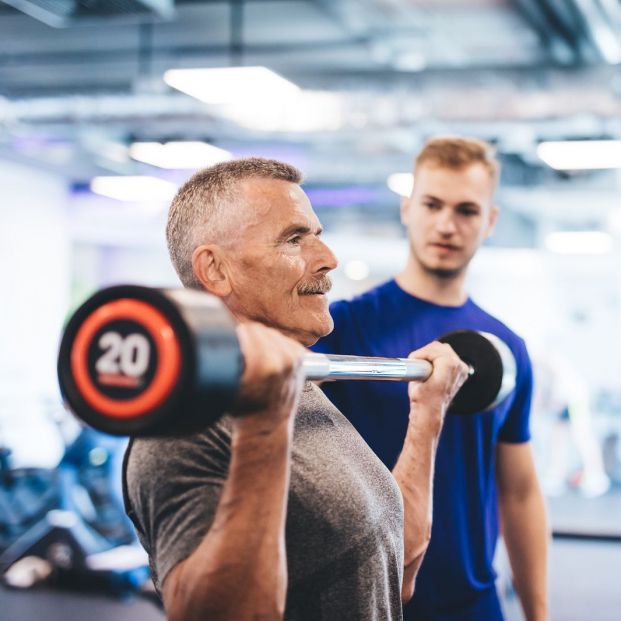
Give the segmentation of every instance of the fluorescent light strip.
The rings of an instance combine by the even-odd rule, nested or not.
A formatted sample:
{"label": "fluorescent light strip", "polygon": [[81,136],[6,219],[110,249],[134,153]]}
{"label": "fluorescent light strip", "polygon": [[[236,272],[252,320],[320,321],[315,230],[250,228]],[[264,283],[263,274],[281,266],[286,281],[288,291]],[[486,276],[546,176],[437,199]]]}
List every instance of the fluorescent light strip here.
{"label": "fluorescent light strip", "polygon": [[613,240],[611,235],[607,233],[599,231],[575,231],[571,232],[554,232],[547,235],[545,241],[545,245],[547,249],[553,252],[561,254],[588,255],[606,254],[612,251],[613,247]]}
{"label": "fluorescent light strip", "polygon": [[248,67],[183,69],[167,70],[164,75],[164,80],[168,85],[208,104],[221,104],[239,101],[252,105],[253,100],[278,99],[288,95],[296,94],[300,90],[298,86],[265,67],[260,66]]}
{"label": "fluorescent light strip", "polygon": [[546,164],[557,170],[577,170],[621,168],[621,140],[591,140],[586,141],[556,141],[540,143],[537,148],[537,154]]}
{"label": "fluorescent light strip", "polygon": [[128,202],[169,202],[175,194],[177,189],[175,184],[156,177],[148,176],[102,176],[93,178],[90,184],[90,188],[93,193],[117,200]]}
{"label": "fluorescent light strip", "polygon": [[387,180],[387,185],[390,190],[403,197],[410,197],[413,187],[413,173],[394,173],[389,176]]}
{"label": "fluorescent light strip", "polygon": [[177,141],[164,143],[152,142],[135,142],[130,147],[130,156],[134,159],[164,169],[197,169],[213,165],[220,162],[232,159],[232,153],[204,142],[196,141]]}
{"label": "fluorescent light strip", "polygon": [[343,125],[343,99],[340,95],[318,91],[301,91],[284,96],[279,95],[273,96],[264,95],[234,102],[223,106],[214,107],[210,113],[228,119],[243,127],[261,131],[290,131],[294,132],[333,131],[340,129]]}

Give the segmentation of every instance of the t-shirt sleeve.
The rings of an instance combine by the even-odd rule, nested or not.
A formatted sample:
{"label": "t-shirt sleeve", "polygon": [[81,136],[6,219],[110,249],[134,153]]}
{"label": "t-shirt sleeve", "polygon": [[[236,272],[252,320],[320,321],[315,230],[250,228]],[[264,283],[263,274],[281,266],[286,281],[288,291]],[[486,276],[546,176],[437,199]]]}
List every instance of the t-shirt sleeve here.
{"label": "t-shirt sleeve", "polygon": [[203,434],[180,438],[152,438],[135,440],[127,460],[126,475],[127,508],[142,543],[149,555],[153,581],[159,592],[168,573],[180,562],[192,554],[206,534],[214,518],[222,489],[227,476],[230,457],[230,431],[220,421]]}
{"label": "t-shirt sleeve", "polygon": [[530,431],[530,415],[533,387],[533,376],[532,365],[524,342],[520,338],[519,345],[514,351],[517,369],[515,392],[508,415],[499,433],[499,441],[509,443],[520,443],[529,441],[531,436]]}

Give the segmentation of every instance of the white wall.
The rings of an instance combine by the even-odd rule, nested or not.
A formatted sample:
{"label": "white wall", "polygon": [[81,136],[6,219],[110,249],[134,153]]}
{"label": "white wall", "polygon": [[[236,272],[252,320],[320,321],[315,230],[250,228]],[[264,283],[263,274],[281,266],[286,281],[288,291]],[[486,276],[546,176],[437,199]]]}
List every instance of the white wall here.
{"label": "white wall", "polygon": [[51,432],[45,415],[46,403],[57,403],[56,358],[60,333],[67,306],[69,287],[69,245],[67,221],[67,194],[64,180],[11,162],[0,161],[0,186],[2,193],[0,204],[0,286],[2,301],[0,305],[0,440],[14,449],[17,463],[48,465],[58,459],[60,448],[56,434]]}

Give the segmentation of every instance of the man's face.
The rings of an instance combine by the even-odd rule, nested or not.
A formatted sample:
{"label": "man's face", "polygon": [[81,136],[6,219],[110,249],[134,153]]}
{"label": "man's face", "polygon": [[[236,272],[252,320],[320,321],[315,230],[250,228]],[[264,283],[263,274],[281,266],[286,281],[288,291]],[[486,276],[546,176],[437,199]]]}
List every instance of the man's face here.
{"label": "man's face", "polygon": [[333,324],[328,308],[328,302],[325,294],[332,286],[326,274],[336,267],[337,261],[330,249],[320,240],[321,225],[306,195],[298,185],[280,180],[256,178],[244,181],[239,188],[245,222],[237,233],[238,237],[227,252],[227,263],[232,291],[225,301],[230,310],[239,318],[255,320],[275,328],[305,345],[310,345],[333,329]]}
{"label": "man's face", "polygon": [[416,172],[412,197],[402,202],[401,213],[402,223],[407,227],[411,254],[424,270],[440,278],[453,278],[462,274],[484,239],[492,233],[498,210],[493,203],[494,183],[488,170],[481,164],[476,163],[462,169],[455,170],[423,163]]}

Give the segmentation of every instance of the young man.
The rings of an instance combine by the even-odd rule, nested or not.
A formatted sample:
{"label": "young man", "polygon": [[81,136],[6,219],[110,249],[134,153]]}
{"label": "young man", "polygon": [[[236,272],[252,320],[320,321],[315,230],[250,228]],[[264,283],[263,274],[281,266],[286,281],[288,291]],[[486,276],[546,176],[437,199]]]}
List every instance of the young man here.
{"label": "young man", "polygon": [[[447,138],[430,140],[416,158],[412,196],[401,203],[401,219],[409,235],[409,258],[396,278],[352,300],[337,302],[331,307],[335,330],[315,347],[316,351],[362,355],[403,356],[420,345],[455,329],[476,329],[496,334],[513,350],[518,366],[517,385],[513,395],[492,411],[471,416],[447,416],[437,451],[433,507],[433,531],[412,600],[405,608],[405,619],[425,621],[498,621],[502,618],[492,565],[500,520],[520,600],[529,621],[541,621],[547,618],[546,589],[547,528],[543,501],[535,474],[529,439],[529,412],[532,388],[532,368],[523,341],[469,298],[465,288],[466,269],[483,240],[491,234],[498,214],[493,198],[500,168],[488,144],[474,139]],[[408,402],[405,388],[398,384],[341,382],[322,386],[335,405],[345,414],[388,468],[392,468],[400,454],[408,419]]]}
{"label": "young man", "polygon": [[126,508],[150,557],[153,578],[171,621],[322,620],[390,621],[402,619],[401,602],[411,597],[416,573],[428,540],[431,485],[435,449],[447,405],[467,375],[467,367],[448,346],[434,342],[414,354],[433,363],[432,377],[409,388],[410,419],[400,458],[391,475],[347,421],[301,373],[301,358],[309,346],[332,329],[325,293],[331,288],[328,273],[336,267],[335,257],[321,239],[321,225],[300,185],[301,175],[295,168],[276,161],[253,158],[223,163],[197,173],[179,191],[168,214],[167,239],[172,261],[185,287],[205,290],[220,298],[239,321],[238,334],[245,361],[241,398],[235,411],[196,434],[180,437],[135,439],[127,450],[125,476]]}

